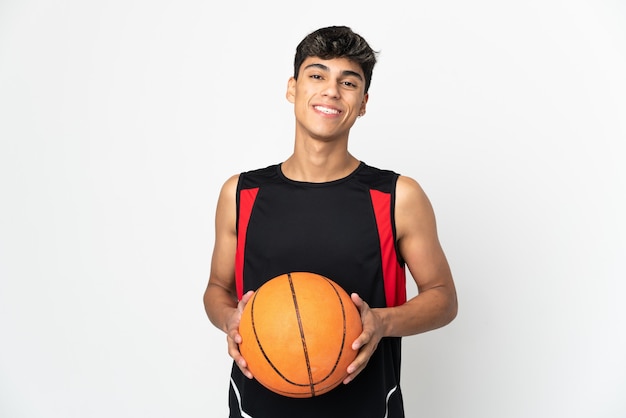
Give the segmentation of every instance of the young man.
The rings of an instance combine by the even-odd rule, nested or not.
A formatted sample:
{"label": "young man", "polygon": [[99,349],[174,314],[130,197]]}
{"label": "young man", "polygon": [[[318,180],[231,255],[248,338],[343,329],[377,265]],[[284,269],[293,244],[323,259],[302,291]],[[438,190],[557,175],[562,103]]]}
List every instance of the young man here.
{"label": "young man", "polygon": [[[297,47],[293,75],[288,82],[286,97],[295,107],[295,144],[293,154],[283,163],[233,176],[223,185],[216,210],[216,236],[209,280],[204,297],[205,308],[211,322],[226,333],[229,354],[233,359],[230,392],[230,417],[346,418],[350,417],[393,418],[404,417],[400,377],[401,338],[442,327],[454,319],[457,311],[456,293],[449,266],[438,239],[434,214],[428,199],[416,181],[388,170],[372,168],[348,152],[349,132],[357,118],[365,114],[372,72],[377,56],[364,39],[347,27],[327,27],[308,34]],[[275,276],[294,271],[310,271],[332,279],[346,290],[361,313],[363,332],[350,346],[359,352],[342,385],[325,394],[303,399],[284,397],[265,389],[254,379],[238,349],[241,339],[238,329],[242,309],[258,287]],[[417,283],[418,295],[406,301],[405,267]]]}

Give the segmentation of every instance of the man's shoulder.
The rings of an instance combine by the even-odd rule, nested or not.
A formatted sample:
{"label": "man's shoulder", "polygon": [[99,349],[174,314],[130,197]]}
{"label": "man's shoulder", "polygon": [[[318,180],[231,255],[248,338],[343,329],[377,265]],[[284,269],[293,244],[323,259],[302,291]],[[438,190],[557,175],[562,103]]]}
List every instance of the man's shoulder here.
{"label": "man's shoulder", "polygon": [[245,189],[258,187],[269,182],[275,182],[279,177],[279,164],[272,164],[272,165],[241,172],[239,175],[239,189]]}
{"label": "man's shoulder", "polygon": [[395,188],[395,184],[400,175],[396,171],[389,169],[384,169],[369,165],[363,162],[357,173],[359,181],[367,185],[369,189],[374,189],[385,192],[390,192]]}
{"label": "man's shoulder", "polygon": [[273,164],[271,165],[270,165],[245,171],[241,172],[240,175],[266,175],[271,174],[277,171],[279,164]]}

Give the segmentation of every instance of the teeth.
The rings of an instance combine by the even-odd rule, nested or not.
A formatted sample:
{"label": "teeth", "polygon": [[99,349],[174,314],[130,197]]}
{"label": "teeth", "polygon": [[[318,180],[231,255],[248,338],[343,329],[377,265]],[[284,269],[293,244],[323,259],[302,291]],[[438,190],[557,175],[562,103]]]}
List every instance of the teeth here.
{"label": "teeth", "polygon": [[339,111],[334,109],[330,109],[325,107],[319,106],[314,107],[319,111],[320,111],[326,114],[339,114]]}

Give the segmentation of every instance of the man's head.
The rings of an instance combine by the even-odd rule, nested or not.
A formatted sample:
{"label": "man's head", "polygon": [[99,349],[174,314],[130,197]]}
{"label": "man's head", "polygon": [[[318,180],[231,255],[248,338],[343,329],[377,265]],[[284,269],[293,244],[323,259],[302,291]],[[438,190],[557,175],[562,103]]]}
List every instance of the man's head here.
{"label": "man's head", "polygon": [[325,60],[336,58],[346,58],[360,65],[365,76],[365,93],[367,93],[370,85],[374,66],[376,63],[376,53],[361,36],[353,32],[350,28],[343,26],[332,26],[319,29],[311,33],[304,38],[297,47],[294,62],[294,78],[297,79],[302,62],[308,57],[318,57]]}

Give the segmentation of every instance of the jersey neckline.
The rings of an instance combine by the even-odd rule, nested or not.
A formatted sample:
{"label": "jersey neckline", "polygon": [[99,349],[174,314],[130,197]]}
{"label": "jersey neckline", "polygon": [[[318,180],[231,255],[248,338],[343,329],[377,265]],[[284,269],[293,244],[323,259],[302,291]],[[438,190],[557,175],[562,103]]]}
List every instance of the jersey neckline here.
{"label": "jersey neckline", "polygon": [[312,182],[293,180],[285,176],[282,170],[282,163],[276,164],[276,170],[279,177],[284,181],[291,184],[304,186],[315,187],[321,187],[330,186],[342,183],[349,180],[357,174],[365,165],[364,161],[359,161],[358,166],[350,173],[346,176],[338,179],[325,182]]}

